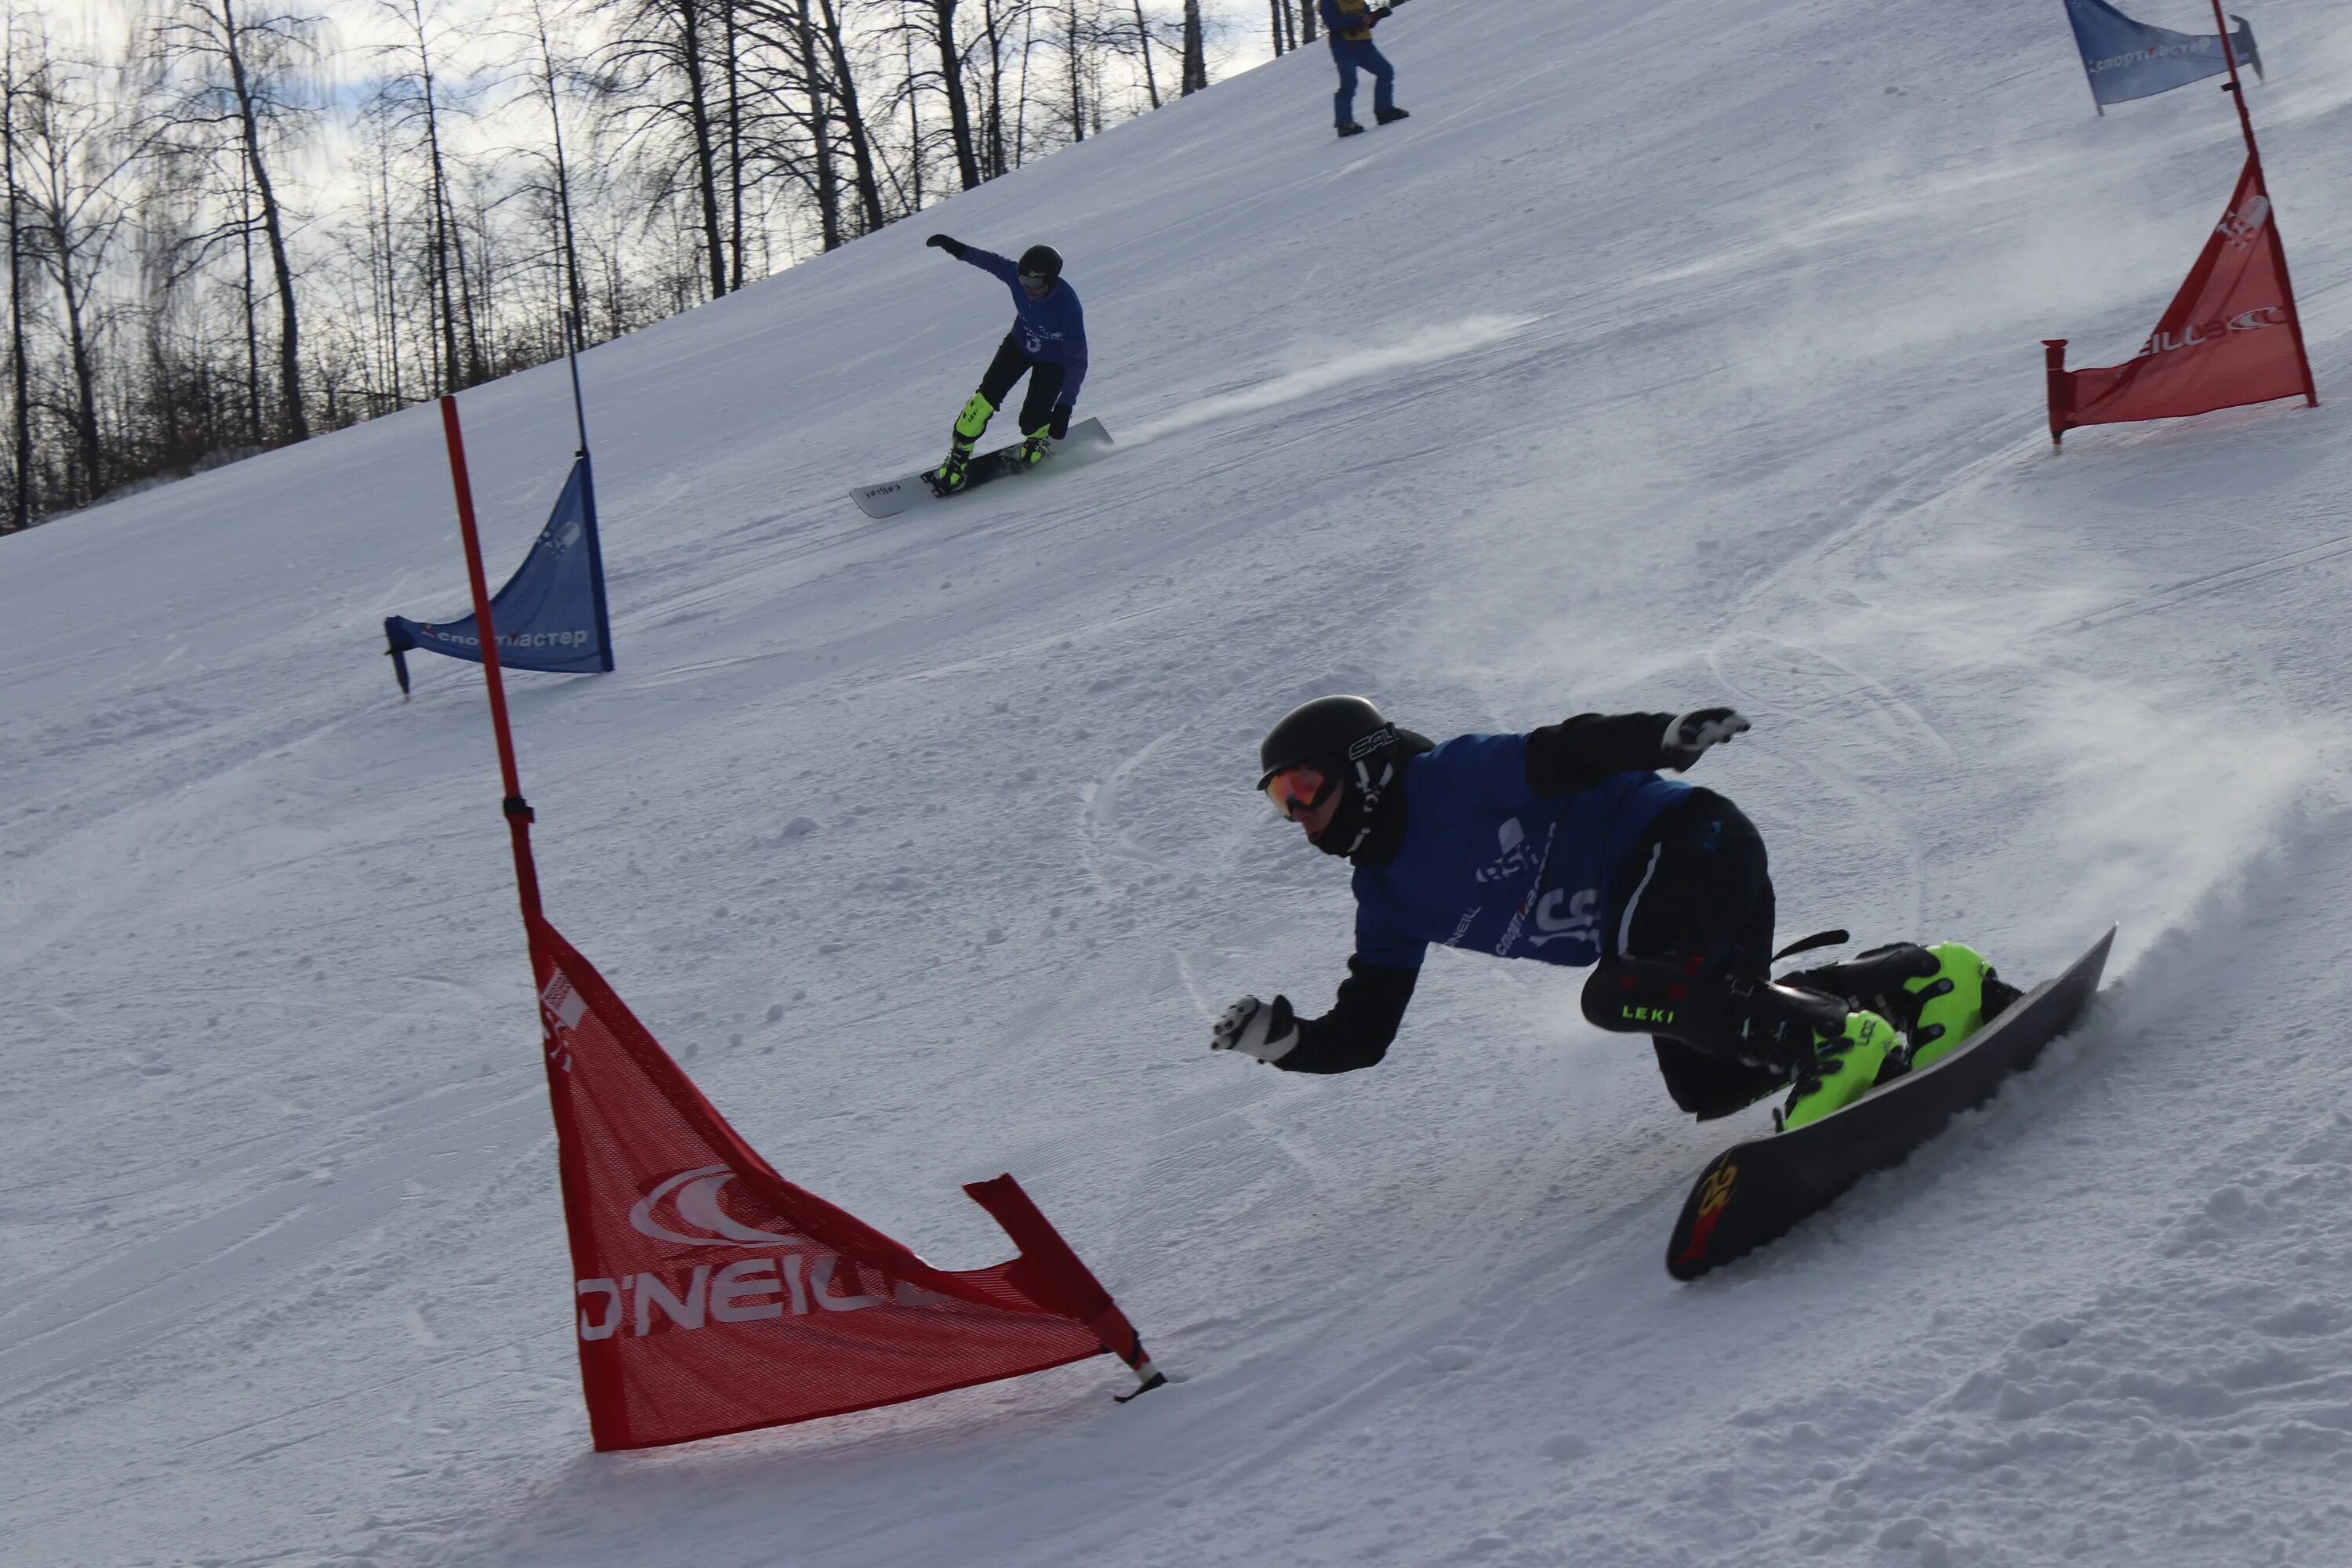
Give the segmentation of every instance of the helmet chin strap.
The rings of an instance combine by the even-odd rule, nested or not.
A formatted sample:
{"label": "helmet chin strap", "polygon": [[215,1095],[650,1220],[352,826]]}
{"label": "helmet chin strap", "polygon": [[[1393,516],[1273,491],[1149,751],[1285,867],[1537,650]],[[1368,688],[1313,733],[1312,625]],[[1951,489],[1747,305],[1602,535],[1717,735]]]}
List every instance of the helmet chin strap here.
{"label": "helmet chin strap", "polygon": [[1394,764],[1384,761],[1380,778],[1376,781],[1370,776],[1370,758],[1358,759],[1355,765],[1357,783],[1361,797],[1359,828],[1354,839],[1339,854],[1351,857],[1362,845],[1372,829],[1376,812],[1382,791],[1394,776]]}
{"label": "helmet chin strap", "polygon": [[1347,850],[1351,855],[1364,847],[1364,839],[1371,836],[1371,814],[1381,808],[1381,791],[1388,787],[1388,781],[1397,775],[1397,766],[1391,762],[1382,762],[1379,782],[1371,779],[1371,757],[1365,757],[1355,763],[1355,782],[1364,795],[1364,824],[1355,831],[1355,840]]}

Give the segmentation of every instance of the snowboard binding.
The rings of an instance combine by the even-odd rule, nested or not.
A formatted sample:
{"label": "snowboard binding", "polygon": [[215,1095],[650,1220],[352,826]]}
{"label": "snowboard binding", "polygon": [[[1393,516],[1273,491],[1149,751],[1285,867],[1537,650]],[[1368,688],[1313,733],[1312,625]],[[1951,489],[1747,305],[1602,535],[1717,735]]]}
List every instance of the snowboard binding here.
{"label": "snowboard binding", "polygon": [[[943,498],[966,488],[975,445],[992,408],[982,395],[975,393],[951,430],[950,451],[940,467],[922,475],[926,483],[935,495]],[[968,435],[966,425],[975,426]]]}
{"label": "snowboard binding", "polygon": [[1928,946],[1902,942],[1867,950],[1853,959],[1790,974],[1781,983],[1845,998],[1855,1006],[1880,1014],[1897,1025],[1908,1047],[1900,1054],[1903,1069],[1924,1068],[1948,1054],[2022,994],[2006,983],[1971,949],[1953,942]]}
{"label": "snowboard binding", "polygon": [[925,482],[936,496],[944,498],[964,489],[968,477],[969,452],[952,452],[940,468],[924,474]]}

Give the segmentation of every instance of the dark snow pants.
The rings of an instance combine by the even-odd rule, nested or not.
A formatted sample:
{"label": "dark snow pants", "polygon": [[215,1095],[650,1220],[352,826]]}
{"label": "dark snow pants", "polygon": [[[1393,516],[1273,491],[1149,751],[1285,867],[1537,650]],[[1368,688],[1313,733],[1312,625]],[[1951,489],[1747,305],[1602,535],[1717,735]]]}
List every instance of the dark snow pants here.
{"label": "dark snow pants", "polygon": [[[1649,959],[1704,958],[1761,975],[1769,971],[1775,921],[1775,900],[1764,843],[1751,822],[1731,801],[1711,790],[1696,788],[1659,814],[1618,872],[1617,887],[1625,890],[1605,939],[1606,952]],[[1659,1068],[1675,1104],[1702,1121],[1730,1114],[1769,1094],[1786,1081],[1785,1075],[1766,1068],[1716,1058],[1677,1040],[1653,1036]]]}
{"label": "dark snow pants", "polygon": [[1014,384],[1026,373],[1030,384],[1017,421],[1023,436],[1038,434],[1047,429],[1067,373],[1064,364],[1034,358],[1021,348],[1013,334],[1007,334],[987,369],[977,390],[992,405],[1002,408]]}

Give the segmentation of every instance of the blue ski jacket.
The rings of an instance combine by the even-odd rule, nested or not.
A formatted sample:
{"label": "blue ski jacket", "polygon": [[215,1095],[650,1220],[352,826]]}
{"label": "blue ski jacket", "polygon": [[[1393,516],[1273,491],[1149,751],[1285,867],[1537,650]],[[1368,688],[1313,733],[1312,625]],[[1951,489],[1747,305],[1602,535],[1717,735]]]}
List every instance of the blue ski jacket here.
{"label": "blue ski jacket", "polygon": [[1589,789],[1545,798],[1528,782],[1527,735],[1462,735],[1409,761],[1404,770],[1405,832],[1393,858],[1354,870],[1357,956],[1362,963],[1391,969],[1419,969],[1431,942],[1574,967],[1591,966],[1612,948],[1601,924],[1622,900],[1613,879],[1654,816],[1693,786],[1647,772],[1621,773]]}
{"label": "blue ski jacket", "polygon": [[965,246],[958,258],[997,277],[1009,287],[1017,313],[1013,331],[1024,352],[1035,360],[1064,365],[1065,376],[1059,402],[1074,405],[1087,369],[1087,350],[1081,300],[1066,279],[1057,279],[1043,299],[1033,299],[1020,284],[1015,262],[976,247]]}
{"label": "blue ski jacket", "polygon": [[1275,1063],[1282,1070],[1320,1074],[1347,1072],[1378,1064],[1394,1040],[1431,943],[1573,967],[1589,966],[1620,949],[1621,934],[1611,928],[1636,890],[1624,885],[1639,848],[1661,814],[1688,796],[1693,785],[1657,774],[1671,714],[1633,713],[1616,716],[1583,715],[1524,734],[1464,735],[1438,745],[1403,746],[1396,780],[1384,791],[1355,859],[1356,950],[1329,1013],[1297,1020],[1300,1040]]}

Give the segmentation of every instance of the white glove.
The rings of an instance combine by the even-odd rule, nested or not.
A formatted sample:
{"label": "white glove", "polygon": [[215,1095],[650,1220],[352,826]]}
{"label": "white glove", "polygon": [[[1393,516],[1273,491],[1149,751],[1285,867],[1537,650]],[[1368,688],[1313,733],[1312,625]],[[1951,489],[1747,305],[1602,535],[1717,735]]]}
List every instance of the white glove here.
{"label": "white glove", "polygon": [[1213,1027],[1213,1050],[1238,1050],[1268,1064],[1276,1062],[1298,1043],[1299,1035],[1289,1002],[1278,994],[1270,1005],[1247,994],[1229,1007]]}
{"label": "white glove", "polygon": [[1686,711],[1669,723],[1661,741],[1659,766],[1677,771],[1685,770],[1696,762],[1706,750],[1749,730],[1749,721],[1731,708],[1719,707]]}

